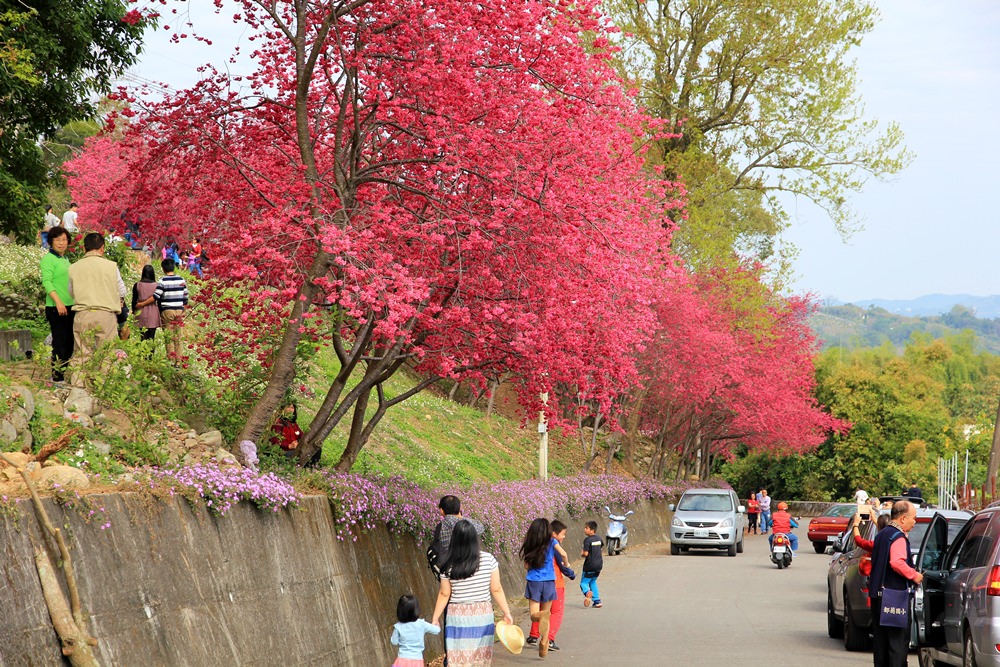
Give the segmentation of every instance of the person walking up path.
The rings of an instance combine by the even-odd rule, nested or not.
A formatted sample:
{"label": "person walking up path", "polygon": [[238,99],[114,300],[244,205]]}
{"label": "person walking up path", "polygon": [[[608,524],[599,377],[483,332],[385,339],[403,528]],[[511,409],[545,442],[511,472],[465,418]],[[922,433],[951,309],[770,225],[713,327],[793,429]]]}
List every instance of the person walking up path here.
{"label": "person walking up path", "polygon": [[69,243],[69,234],[63,227],[52,227],[48,233],[51,243],[49,252],[44,255],[40,263],[41,280],[46,294],[45,314],[50,327],[52,342],[52,373],[51,377],[54,382],[63,382],[65,370],[73,354],[74,349],[73,330],[74,322],[73,299],[69,285],[69,276],[70,262],[65,256]]}
{"label": "person walking up path", "polygon": [[75,357],[80,364],[86,363],[100,345],[118,336],[117,316],[121,309],[126,290],[117,265],[104,257],[104,237],[98,233],[88,233],[84,239],[85,256],[69,267],[69,280],[70,292],[74,301],[73,309],[75,313],[73,326]]}
{"label": "person walking up path", "polygon": [[174,273],[176,265],[173,259],[164,259],[161,263],[161,267],[164,274],[159,280],[153,294],[160,311],[160,317],[166,339],[166,346],[167,356],[176,363],[181,358],[181,344],[183,320],[189,297],[186,283],[184,279]]}

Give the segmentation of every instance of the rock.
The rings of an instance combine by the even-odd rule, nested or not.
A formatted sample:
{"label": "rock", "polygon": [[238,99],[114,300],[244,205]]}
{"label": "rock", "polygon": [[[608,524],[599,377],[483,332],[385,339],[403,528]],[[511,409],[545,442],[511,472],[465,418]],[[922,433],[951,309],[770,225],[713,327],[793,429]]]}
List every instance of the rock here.
{"label": "rock", "polygon": [[221,447],[223,443],[223,437],[220,431],[216,430],[210,430],[198,436],[198,440],[206,446],[208,447],[217,448]]}
{"label": "rock", "polygon": [[22,450],[31,450],[33,443],[33,435],[29,429],[25,429],[21,434]]}
{"label": "rock", "polygon": [[103,456],[109,455],[111,450],[111,446],[107,443],[99,441],[92,441],[91,445],[97,452]]}
{"label": "rock", "polygon": [[27,416],[28,421],[33,417],[35,409],[35,401],[33,393],[27,388],[21,385],[16,385],[12,387],[12,391],[18,396]]}
{"label": "rock", "polygon": [[28,416],[25,410],[21,407],[15,406],[8,416],[8,420],[14,427],[17,432],[21,433],[28,429]]}
{"label": "rock", "polygon": [[191,437],[192,438],[187,438],[184,442],[184,448],[190,449],[199,446],[199,440],[195,438]]}
{"label": "rock", "polygon": [[0,441],[11,443],[18,439],[18,431],[10,421],[4,420],[0,424]]}
{"label": "rock", "polygon": [[[6,458],[12,460],[16,466],[23,466],[32,460],[31,456],[22,452],[7,452],[5,454]],[[0,459],[0,468],[12,468],[4,459]]]}
{"label": "rock", "polygon": [[215,457],[220,465],[231,465],[240,466],[239,462],[236,457],[226,449],[220,448],[215,451]]}
{"label": "rock", "polygon": [[44,487],[49,487],[55,484],[64,489],[84,489],[90,487],[90,480],[84,472],[70,466],[59,465],[55,466],[43,468],[35,477],[35,481],[40,485]]}
{"label": "rock", "polygon": [[91,428],[93,425],[93,421],[88,415],[81,413],[68,411],[64,413],[64,418],[69,421],[85,428]]}
{"label": "rock", "polygon": [[95,425],[103,425],[107,420],[106,416],[102,413],[98,413],[100,414],[93,415],[92,420]]}
{"label": "rock", "polygon": [[67,412],[84,414],[88,418],[100,412],[96,400],[85,390],[75,386],[70,392],[64,403],[64,407]]}

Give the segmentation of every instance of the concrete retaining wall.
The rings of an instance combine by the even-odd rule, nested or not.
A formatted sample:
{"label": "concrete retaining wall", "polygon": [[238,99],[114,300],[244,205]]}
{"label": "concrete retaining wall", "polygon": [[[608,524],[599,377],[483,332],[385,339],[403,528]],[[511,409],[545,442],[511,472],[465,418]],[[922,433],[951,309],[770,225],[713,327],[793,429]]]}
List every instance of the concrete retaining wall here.
{"label": "concrete retaining wall", "polygon": [[[78,512],[44,501],[53,521],[68,532],[90,630],[98,640],[98,656],[103,666],[216,667],[220,665],[269,666],[275,665],[378,666],[390,665],[396,654],[389,642],[398,597],[408,591],[419,597],[426,618],[432,613],[437,585],[426,566],[423,545],[380,528],[347,542],[337,540],[331,509],[325,497],[306,497],[301,508],[273,514],[244,503],[220,519],[177,498],[155,500],[134,494],[92,495],[93,504],[103,506],[112,527],[102,531],[99,522],[86,523]],[[42,539],[30,502],[21,501],[13,514],[0,513],[0,667],[42,667],[66,665],[44,603],[34,563],[32,545]],[[670,518],[664,502],[643,502],[629,520],[631,544],[666,541]],[[500,558],[505,591],[516,605],[524,590],[523,567],[506,556]],[[582,522],[595,518],[603,531],[606,523],[600,515],[569,519],[568,551],[575,557],[583,537]],[[439,641],[428,641],[428,658],[441,652]]]}

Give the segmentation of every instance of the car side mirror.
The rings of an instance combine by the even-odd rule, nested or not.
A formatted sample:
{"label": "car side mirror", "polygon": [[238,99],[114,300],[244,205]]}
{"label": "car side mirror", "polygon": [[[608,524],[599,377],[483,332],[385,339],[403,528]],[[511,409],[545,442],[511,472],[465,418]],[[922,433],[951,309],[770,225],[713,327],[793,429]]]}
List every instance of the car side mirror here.
{"label": "car side mirror", "polygon": [[737,507],[739,513],[744,513],[747,511],[746,510],[745,506],[741,505],[739,505],[738,508]]}
{"label": "car side mirror", "polygon": [[676,505],[672,503],[670,504],[668,504],[668,511],[673,512],[675,511],[676,507]]}

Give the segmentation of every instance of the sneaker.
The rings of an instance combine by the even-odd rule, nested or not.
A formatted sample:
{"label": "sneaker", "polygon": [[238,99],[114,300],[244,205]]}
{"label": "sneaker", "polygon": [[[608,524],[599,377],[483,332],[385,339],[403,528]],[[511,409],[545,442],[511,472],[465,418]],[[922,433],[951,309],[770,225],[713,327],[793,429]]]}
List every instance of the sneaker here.
{"label": "sneaker", "polygon": [[599,600],[598,600],[593,603],[593,608],[601,608],[603,605],[601,601]]}
{"label": "sneaker", "polygon": [[585,593],[584,600],[584,607],[588,607],[590,606],[592,601],[591,599],[593,594],[592,591],[588,591]]}
{"label": "sneaker", "polygon": [[549,647],[548,647],[550,651],[556,651],[560,650],[560,648],[554,641],[550,640],[549,643]]}
{"label": "sneaker", "polygon": [[535,646],[538,642],[538,637],[529,636],[525,641],[525,645]]}

